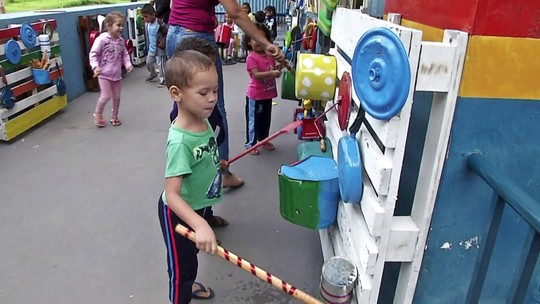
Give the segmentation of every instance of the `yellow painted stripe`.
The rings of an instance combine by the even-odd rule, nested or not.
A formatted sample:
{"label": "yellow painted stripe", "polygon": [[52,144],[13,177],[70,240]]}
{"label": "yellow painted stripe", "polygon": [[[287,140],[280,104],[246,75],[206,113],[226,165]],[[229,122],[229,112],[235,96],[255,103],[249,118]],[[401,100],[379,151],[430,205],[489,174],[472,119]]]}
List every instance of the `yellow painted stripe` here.
{"label": "yellow painted stripe", "polygon": [[5,132],[5,140],[10,140],[24,132],[63,108],[67,106],[67,95],[63,96],[57,96],[49,100],[18,116],[11,120],[9,120],[4,124]]}
{"label": "yellow painted stripe", "polygon": [[524,99],[540,99],[540,39],[483,36],[471,36],[469,40],[463,73],[460,88],[459,96],[466,97],[499,98]]}
{"label": "yellow painted stripe", "polygon": [[[444,35],[444,30],[419,23],[406,19],[402,19],[401,24],[402,26],[410,28],[419,30],[423,32],[422,37],[422,41],[437,42],[442,42]],[[383,19],[387,20],[387,15],[385,15]]]}

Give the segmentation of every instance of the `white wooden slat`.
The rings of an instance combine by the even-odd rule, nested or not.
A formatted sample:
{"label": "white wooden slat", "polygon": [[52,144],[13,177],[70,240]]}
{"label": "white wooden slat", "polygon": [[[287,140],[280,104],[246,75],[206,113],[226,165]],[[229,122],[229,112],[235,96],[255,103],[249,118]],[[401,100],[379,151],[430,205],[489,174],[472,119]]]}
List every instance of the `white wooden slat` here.
{"label": "white wooden slat", "polygon": [[[52,40],[50,40],[51,46],[52,48],[53,44],[59,41],[59,37],[58,32],[54,32]],[[27,48],[21,40],[15,40],[20,47],[23,52],[27,49]],[[5,44],[2,44],[0,47],[0,56],[6,55],[5,54]],[[36,43],[35,47],[39,47],[40,46],[37,37],[36,38]]]}
{"label": "white wooden slat", "polygon": [[[372,117],[367,113],[365,118],[374,130],[378,137],[385,147],[391,148],[395,147],[396,140],[398,132],[398,128],[400,119],[398,115],[390,120],[388,121],[384,121],[378,120]],[[338,77],[341,78],[344,71],[351,73],[351,66],[341,54],[335,49],[331,49],[329,53],[335,56],[338,68]],[[355,103],[357,107],[360,103],[353,86],[351,92],[351,96]],[[354,120],[355,115],[351,114],[349,121],[351,125]]]}
{"label": "white wooden slat", "polygon": [[456,54],[456,46],[449,44],[430,42],[422,42],[422,55],[419,66],[417,78],[416,89],[418,91],[448,92],[451,88],[452,78],[455,72],[452,69]]}
{"label": "white wooden slat", "polygon": [[40,102],[41,101],[56,94],[57,94],[57,89],[56,85],[38,93],[32,95],[20,101],[16,102],[12,109],[6,109],[4,108],[0,109],[0,117],[2,120],[7,118],[27,108],[28,107]]}
{"label": "white wooden slat", "polygon": [[[355,290],[358,299],[357,303],[367,303],[372,287],[372,280],[371,276],[365,273],[355,264],[357,266],[358,276],[358,281]],[[328,228],[326,232],[330,243],[335,252],[331,257],[336,256],[344,257],[352,261],[350,257],[346,255],[344,248],[343,241],[338,229],[335,225],[329,228]],[[353,299],[353,304],[355,300],[357,299]]]}
{"label": "white wooden slat", "polygon": [[389,190],[393,164],[393,154],[394,149],[386,149],[384,155],[380,150],[375,141],[365,126],[361,127],[360,136],[357,136],[359,142],[363,165],[369,177],[371,182],[379,195],[387,195]]}
{"label": "white wooden slat", "polygon": [[361,213],[360,208],[355,208],[350,204],[345,204],[340,201],[337,217],[337,222],[343,241],[346,253],[353,252],[350,257],[365,274],[372,275],[379,251],[378,246],[374,239],[370,234],[365,221]]}
{"label": "white wooden slat", "polygon": [[[32,72],[30,67],[25,68],[6,75],[6,77],[8,84],[12,84],[30,77],[32,77]],[[56,69],[55,67],[55,63],[58,62],[60,68],[62,65],[62,61],[60,57],[58,57],[50,60],[50,66],[49,70],[51,71]],[[1,81],[0,82],[0,88],[2,88],[6,85]]]}
{"label": "white wooden slat", "polygon": [[455,46],[454,61],[450,67],[452,74],[450,89],[447,94],[443,93],[435,93],[434,95],[420,168],[417,186],[413,202],[413,208],[411,212],[411,217],[418,226],[419,234],[415,249],[414,260],[410,263],[403,263],[401,267],[395,294],[394,303],[405,304],[412,303],[423,257],[424,248],[428,235],[432,214],[438,191],[440,180],[446,157],[453,118],[468,42],[468,33],[450,30],[445,30],[443,43]]}
{"label": "white wooden slat", "polygon": [[381,236],[382,232],[383,220],[385,213],[384,209],[379,202],[379,199],[374,192],[372,187],[364,186],[363,194],[360,206],[363,215],[370,233],[372,237],[377,237]]}
{"label": "white wooden slat", "polygon": [[335,255],[334,249],[330,238],[329,230],[327,229],[319,229],[319,234],[323,256],[323,260],[327,260]]}
{"label": "white wooden slat", "polygon": [[352,10],[338,7],[333,13],[332,23],[331,38],[335,43],[349,58],[353,58],[354,51],[359,40],[363,34],[372,28],[377,27],[385,27],[394,31],[398,36],[402,42],[408,54],[410,50],[412,41],[411,38],[411,34],[414,30],[382,20],[376,19],[360,12],[360,10]]}
{"label": "white wooden slat", "polygon": [[386,258],[386,262],[410,262],[413,260],[415,248],[418,237],[419,231],[418,227],[410,216],[393,216],[392,222],[390,236]]}

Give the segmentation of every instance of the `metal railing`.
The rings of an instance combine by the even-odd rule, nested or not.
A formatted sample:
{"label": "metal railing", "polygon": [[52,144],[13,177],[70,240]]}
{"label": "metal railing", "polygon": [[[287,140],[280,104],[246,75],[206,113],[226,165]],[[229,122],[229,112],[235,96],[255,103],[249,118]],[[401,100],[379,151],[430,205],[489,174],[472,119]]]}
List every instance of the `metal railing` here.
{"label": "metal railing", "polygon": [[525,243],[529,245],[528,252],[525,259],[521,261],[517,269],[517,274],[521,273],[520,278],[512,283],[507,299],[506,303],[523,303],[540,251],[540,204],[532,198],[509,178],[488,162],[485,157],[479,153],[475,153],[468,156],[467,161],[467,165],[487,183],[494,191],[494,199],[496,202],[492,211],[491,217],[491,221],[488,225],[488,231],[485,239],[485,243],[480,250],[467,296],[466,303],[478,303],[479,301],[498,233],[505,205],[506,203],[515,210],[530,226]]}

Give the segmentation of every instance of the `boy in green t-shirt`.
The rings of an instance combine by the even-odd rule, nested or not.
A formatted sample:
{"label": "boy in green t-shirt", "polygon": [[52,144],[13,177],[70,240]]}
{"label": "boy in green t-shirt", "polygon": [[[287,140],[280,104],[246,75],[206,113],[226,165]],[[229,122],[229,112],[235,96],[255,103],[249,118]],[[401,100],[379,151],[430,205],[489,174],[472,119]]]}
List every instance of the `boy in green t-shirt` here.
{"label": "boy in green t-shirt", "polygon": [[[222,183],[220,169],[227,166],[226,162],[220,163],[218,148],[212,129],[207,119],[217,102],[218,80],[214,63],[206,56],[198,52],[189,50],[176,53],[166,64],[166,83],[170,96],[177,104],[179,111],[169,130],[166,153],[167,157],[165,190],[160,197],[158,205],[160,223],[168,254],[169,296],[172,303],[190,303],[191,299],[199,296],[210,299],[213,295],[213,290],[195,282],[198,264],[197,257],[198,249],[214,254],[217,250],[216,236],[204,217],[210,206],[219,202],[222,197]],[[173,231],[178,223],[194,230],[196,234],[196,244]],[[192,286],[200,286],[196,292],[192,292]]]}

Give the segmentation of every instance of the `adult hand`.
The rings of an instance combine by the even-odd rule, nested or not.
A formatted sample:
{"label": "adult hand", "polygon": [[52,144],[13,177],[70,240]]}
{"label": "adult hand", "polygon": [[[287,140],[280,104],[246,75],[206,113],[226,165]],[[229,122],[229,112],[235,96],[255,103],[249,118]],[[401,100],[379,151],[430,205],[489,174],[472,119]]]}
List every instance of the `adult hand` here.
{"label": "adult hand", "polygon": [[285,60],[285,56],[281,50],[280,48],[275,45],[271,44],[269,44],[265,49],[266,53],[272,56],[273,56],[276,61],[281,63],[282,62]]}

